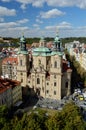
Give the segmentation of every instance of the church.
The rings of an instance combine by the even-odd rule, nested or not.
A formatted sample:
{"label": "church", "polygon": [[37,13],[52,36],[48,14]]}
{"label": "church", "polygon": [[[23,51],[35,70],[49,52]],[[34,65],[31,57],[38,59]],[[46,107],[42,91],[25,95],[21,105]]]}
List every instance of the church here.
{"label": "church", "polygon": [[17,80],[21,82],[22,90],[23,90],[23,94],[27,94],[29,88],[31,94],[35,94],[44,98],[56,99],[60,100],[61,99],[65,96],[67,96],[71,94],[71,75],[72,71],[68,63],[70,63],[65,59],[63,58],[64,52],[63,54],[62,48],[62,44],[58,34],[57,32],[55,39],[54,37],[53,47],[51,49],[46,46],[46,42],[43,36],[39,42],[39,47],[33,49],[31,55],[28,51],[26,47],[26,41],[24,36],[23,35],[20,39],[20,48],[17,54],[18,63],[17,64]]}

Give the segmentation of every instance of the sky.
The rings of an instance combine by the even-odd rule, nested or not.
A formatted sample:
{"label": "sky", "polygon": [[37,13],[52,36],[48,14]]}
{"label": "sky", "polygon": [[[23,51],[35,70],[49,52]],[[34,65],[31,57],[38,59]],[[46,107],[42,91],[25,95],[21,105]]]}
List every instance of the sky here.
{"label": "sky", "polygon": [[12,37],[16,38],[21,36],[24,32],[24,36],[27,37],[43,37],[41,36],[48,37],[55,37],[57,31],[58,33],[59,31],[59,35],[61,38],[68,37],[86,37],[86,0],[0,0],[0,37]]}

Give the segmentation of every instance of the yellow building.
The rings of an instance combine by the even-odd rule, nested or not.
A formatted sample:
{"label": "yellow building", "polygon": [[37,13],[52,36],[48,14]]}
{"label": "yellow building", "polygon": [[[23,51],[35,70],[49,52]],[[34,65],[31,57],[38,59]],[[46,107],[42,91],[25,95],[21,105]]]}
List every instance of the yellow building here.
{"label": "yellow building", "polygon": [[[17,57],[15,58],[11,57],[11,60],[10,57],[5,59],[4,60],[2,63],[2,73],[3,75],[8,74],[9,78],[12,79],[16,79],[16,80],[21,82],[23,96],[29,93],[34,94],[36,94],[45,98],[58,99],[60,99],[67,95],[70,95],[71,91],[71,75],[72,71],[69,65],[69,62],[64,59],[63,58],[63,54],[62,50],[61,41],[57,33],[55,38],[51,49],[47,47],[46,43],[44,38],[42,37],[39,42],[39,47],[33,49],[33,51],[29,54],[26,48],[26,41],[24,36],[23,35],[20,39],[20,48],[17,54]],[[19,90],[18,90],[19,88],[15,87],[17,88],[13,89],[13,95],[15,95],[13,99],[13,104],[17,101],[16,99],[18,95],[17,96]],[[11,62],[8,62],[9,61]]]}
{"label": "yellow building", "polygon": [[65,96],[70,94],[71,92],[71,73],[72,71],[68,65],[68,62],[63,59],[63,53],[61,50],[61,42],[59,37],[58,34],[57,34],[54,40],[53,48],[50,49],[46,47],[46,43],[44,39],[45,38],[41,38],[40,42],[40,46],[39,47],[34,49],[32,53],[32,67],[30,67],[29,62],[29,57],[28,52],[26,48],[26,42],[24,36],[20,38],[20,49],[18,53],[18,58],[17,75],[17,80],[20,81],[23,88],[23,94],[27,93],[28,92],[28,88],[32,91],[29,91],[33,94],[34,93],[45,98],[58,99],[60,99]]}

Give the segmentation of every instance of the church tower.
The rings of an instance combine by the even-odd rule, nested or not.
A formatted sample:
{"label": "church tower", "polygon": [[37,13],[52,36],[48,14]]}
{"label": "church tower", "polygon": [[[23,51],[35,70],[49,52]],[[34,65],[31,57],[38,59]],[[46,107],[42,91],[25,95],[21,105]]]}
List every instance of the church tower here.
{"label": "church tower", "polygon": [[[61,42],[58,34],[57,32],[55,39],[54,37],[54,41],[53,46],[55,47],[53,47],[51,55],[53,56],[51,56],[51,60],[50,75],[51,89],[51,93],[52,93],[51,96],[52,97],[55,99],[61,99],[61,91],[62,83],[61,85],[62,79],[62,57],[63,53],[61,51]],[[53,91],[53,94],[52,92]]]}
{"label": "church tower", "polygon": [[28,52],[26,48],[26,41],[24,36],[23,35],[20,39],[20,50],[18,52],[18,60],[17,73],[17,80],[21,82],[21,85],[23,88],[26,87],[27,83],[27,76],[29,68],[29,56]]}

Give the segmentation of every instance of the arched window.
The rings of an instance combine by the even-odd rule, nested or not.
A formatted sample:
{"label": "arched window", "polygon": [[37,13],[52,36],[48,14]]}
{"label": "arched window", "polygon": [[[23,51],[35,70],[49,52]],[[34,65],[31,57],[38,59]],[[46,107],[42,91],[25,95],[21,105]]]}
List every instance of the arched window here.
{"label": "arched window", "polygon": [[57,61],[55,61],[54,64],[54,68],[57,68]]}
{"label": "arched window", "polygon": [[22,71],[21,74],[22,75],[23,75]]}
{"label": "arched window", "polygon": [[68,82],[66,82],[65,85],[66,88],[68,88]]}
{"label": "arched window", "polygon": [[40,84],[40,80],[41,79],[37,78],[37,84]]}
{"label": "arched window", "polygon": [[23,81],[23,79],[21,79],[21,84]]}
{"label": "arched window", "polygon": [[22,66],[22,60],[20,60],[20,66]]}
{"label": "arched window", "polygon": [[55,87],[57,85],[55,81],[54,84]]}

